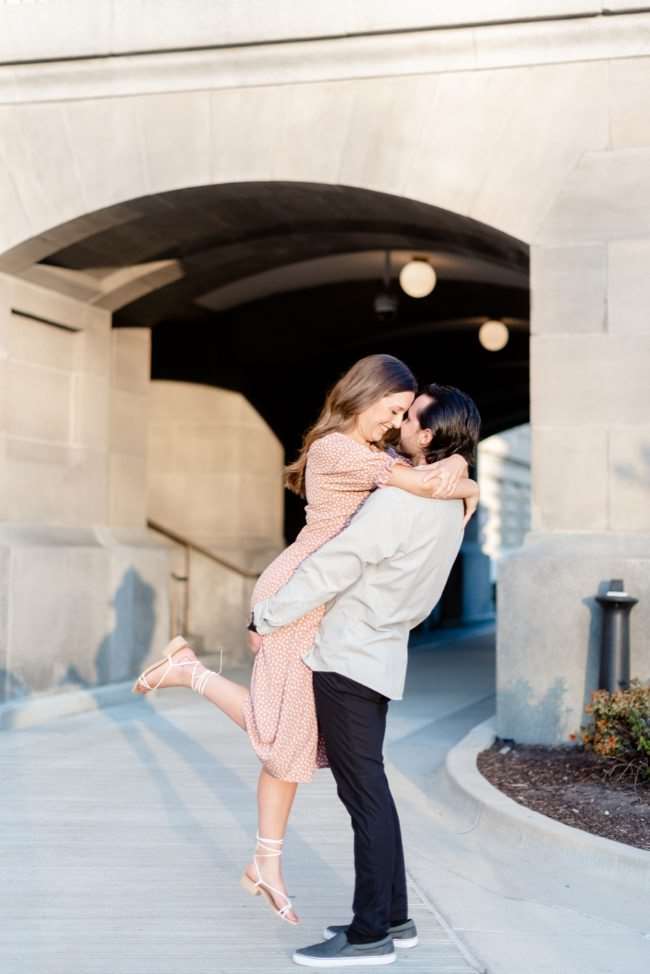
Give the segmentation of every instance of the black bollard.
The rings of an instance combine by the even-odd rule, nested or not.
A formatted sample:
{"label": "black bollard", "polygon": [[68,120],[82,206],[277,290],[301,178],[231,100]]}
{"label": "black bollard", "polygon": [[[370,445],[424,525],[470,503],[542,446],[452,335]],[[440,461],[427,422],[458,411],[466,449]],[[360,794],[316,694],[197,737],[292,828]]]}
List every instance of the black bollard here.
{"label": "black bollard", "polygon": [[628,688],[630,684],[630,653],[629,620],[631,610],[638,600],[628,595],[624,590],[623,580],[613,579],[609,584],[608,592],[595,598],[603,608],[603,621],[601,651],[599,688],[612,692]]}

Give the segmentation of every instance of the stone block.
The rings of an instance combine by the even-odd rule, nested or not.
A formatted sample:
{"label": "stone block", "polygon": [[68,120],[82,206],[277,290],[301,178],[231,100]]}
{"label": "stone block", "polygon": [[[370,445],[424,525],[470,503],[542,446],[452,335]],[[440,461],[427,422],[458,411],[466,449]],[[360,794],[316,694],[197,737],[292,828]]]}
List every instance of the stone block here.
{"label": "stone block", "polygon": [[[4,159],[0,157],[0,212],[2,216],[0,223],[0,254],[14,246],[17,242],[28,238],[32,232],[28,217],[20,196],[16,191],[16,186],[11,169],[6,163]],[[4,145],[7,138],[10,125],[10,113],[14,109],[0,108],[0,144]]]}
{"label": "stone block", "polygon": [[276,471],[271,470],[266,474],[242,475],[240,479],[239,505],[239,530],[241,539],[265,539],[280,544],[283,538],[283,491],[282,480]]}
{"label": "stone block", "polygon": [[64,445],[12,438],[6,444],[6,512],[8,521],[59,524],[80,526],[107,523],[107,497],[106,454],[100,451],[68,447]]}
{"label": "stone block", "polygon": [[21,201],[31,226],[30,236],[75,218],[87,209],[78,180],[78,170],[61,112],[49,104],[24,104],[11,110],[3,121],[3,157],[14,179],[15,190]]}
{"label": "stone block", "polygon": [[102,376],[109,376],[111,364],[111,345],[112,335],[111,330],[110,315],[106,315],[107,321],[102,326],[94,325],[88,326],[79,336],[80,349],[79,354],[79,368],[86,373]]}
{"label": "stone block", "polygon": [[148,394],[150,379],[150,330],[145,328],[136,328],[122,329],[118,328],[113,330],[111,335],[112,355],[111,383],[113,387],[129,392],[144,395]]}
{"label": "stone block", "polygon": [[498,589],[497,690],[497,734],[523,743],[560,744],[569,742],[569,734],[576,733],[585,720],[584,709],[598,683],[602,612],[593,597],[605,590],[611,578],[623,578],[627,591],[640,599],[631,616],[632,675],[647,680],[650,676],[650,648],[646,636],[650,623],[650,535],[584,535],[559,534],[532,536],[529,543],[502,563]]}
{"label": "stone block", "polygon": [[609,526],[612,531],[650,532],[650,425],[644,427],[620,428],[609,430]]}
{"label": "stone block", "polygon": [[244,632],[250,612],[250,595],[252,583],[197,552],[192,552],[190,563],[190,591],[189,596],[190,616],[189,623],[192,632],[201,633],[206,651],[215,651],[221,646],[224,650],[224,659],[227,665],[237,662],[246,661]]}
{"label": "stone block", "polygon": [[242,469],[251,474],[267,476],[271,475],[276,481],[281,482],[284,463],[284,450],[280,441],[265,424],[258,422],[262,418],[257,414],[258,420],[257,428],[239,432],[240,437],[244,445],[244,460]]}
{"label": "stone block", "polygon": [[106,450],[109,442],[109,396],[110,392],[107,378],[85,373],[77,373],[71,377],[70,438],[71,445],[91,448],[95,450]]}
{"label": "stone block", "polygon": [[604,531],[608,526],[607,445],[606,429],[585,426],[563,427],[551,429],[542,427],[534,429],[532,465],[534,473],[532,507],[533,525],[536,529],[550,531],[565,530]]}
{"label": "stone block", "polygon": [[619,239],[646,238],[650,224],[650,148],[585,152],[571,171],[555,200],[548,210],[543,221],[531,237],[532,242],[548,246],[573,244],[596,243]]}
{"label": "stone block", "polygon": [[93,209],[118,201],[138,198],[150,192],[143,141],[141,114],[145,109],[147,99],[133,97],[69,100],[61,106],[62,125],[66,130],[80,181],[84,199],[89,202],[84,210]]}
{"label": "stone block", "polygon": [[609,244],[608,273],[608,331],[613,334],[637,333],[650,335],[650,239],[638,240],[614,241]]}
{"label": "stone block", "polygon": [[242,395],[236,392],[188,383],[155,380],[150,383],[150,414],[152,423],[167,423],[181,420],[185,422],[196,421],[200,423],[229,424],[236,424],[240,422],[246,401]]}
{"label": "stone block", "polygon": [[176,532],[182,536],[186,532],[188,525],[188,518],[187,511],[191,501],[188,491],[190,483],[187,474],[172,472],[163,465],[158,466],[150,454],[147,463],[147,517],[153,521],[168,529]]}
{"label": "stone block", "polygon": [[612,60],[609,65],[610,89],[610,127],[612,144],[614,148],[650,146],[650,114],[647,107],[650,102],[650,57]]}
{"label": "stone block", "polygon": [[538,335],[531,338],[531,414],[534,427],[634,425],[644,421],[650,410],[650,335]]}
{"label": "stone block", "polygon": [[115,526],[144,527],[147,515],[147,474],[145,458],[132,455],[112,452],[110,456],[110,524]]}
{"label": "stone block", "polygon": [[6,402],[7,430],[11,435],[66,443],[69,438],[71,374],[11,360],[7,364],[7,398]]}
{"label": "stone block", "polygon": [[[78,547],[30,545],[14,545],[12,549],[12,579],[9,596],[11,603],[11,622],[9,638],[9,669],[15,680],[33,692],[48,690],[73,682],[89,685],[94,684],[94,659],[107,627],[109,608],[109,561],[105,552],[99,547]],[[38,611],[34,611],[34,592],[38,593]]]}
{"label": "stone block", "polygon": [[[138,104],[139,136],[145,157],[150,192],[194,185],[203,185],[210,182],[210,160],[211,116],[210,93],[202,91],[190,91],[178,93],[167,93],[140,99]],[[180,143],[185,150],[180,154],[176,149]]]}
{"label": "stone block", "polygon": [[531,334],[553,333],[603,332],[605,328],[607,301],[607,249],[605,245],[594,244],[580,247],[531,247]]}
{"label": "stone block", "polygon": [[111,28],[113,17],[113,4],[98,2],[90,6],[82,0],[62,0],[56,4],[28,2],[4,3],[0,9],[0,62],[12,62],[87,56],[99,53],[110,53]]}
{"label": "stone block", "polygon": [[[103,547],[92,534],[66,542],[66,534],[45,528],[35,543],[5,542],[0,549],[0,580],[7,581],[6,559],[11,556],[12,570],[6,586],[0,585],[0,633],[3,622],[3,597],[10,606],[8,637],[0,639],[0,696],[16,697],[24,693],[75,687],[89,687],[135,676],[169,638],[168,557],[166,550],[157,545],[143,545],[141,535],[137,544],[117,543],[108,537]],[[38,592],[38,612],[34,611],[34,592]]]}
{"label": "stone block", "polygon": [[[310,182],[346,182],[345,172],[348,154],[355,154],[349,132],[354,131],[356,114],[362,111],[367,89],[357,89],[350,83],[336,81],[331,83],[323,82],[314,86],[306,99],[302,85],[291,85],[285,93],[285,108],[278,105],[281,87],[268,90],[264,98],[265,107],[271,114],[279,108],[280,132],[273,133],[273,114],[264,115],[261,134],[269,148],[269,157],[274,178],[280,180],[290,178],[290,170],[295,164]],[[314,153],[311,134],[314,124],[329,134],[318,153]],[[392,140],[383,143],[385,171],[387,175],[393,171],[391,165],[393,155]],[[373,125],[369,127],[367,151],[371,155],[378,139],[377,127]],[[379,90],[379,85],[375,85],[376,110],[381,113],[383,100]],[[282,145],[293,145],[290,162]],[[394,129],[395,143],[401,143],[400,133]],[[368,163],[364,157],[360,162],[363,167]],[[259,167],[261,159],[257,159],[254,164]],[[368,181],[367,187],[372,188],[372,181]],[[250,113],[252,105],[245,114]]]}
{"label": "stone block", "polygon": [[[260,86],[254,89],[227,89],[211,92],[212,143],[211,156],[212,160],[211,183],[243,180],[294,179],[297,171],[301,172],[300,180],[336,182],[353,126],[352,121],[348,122],[349,112],[354,103],[354,86],[340,82],[331,86],[305,85]],[[328,136],[316,154],[310,150],[314,120],[319,118],[328,125]],[[289,143],[297,153],[295,163],[284,150]],[[250,133],[255,130],[255,152],[249,152]]]}
{"label": "stone block", "polygon": [[[466,170],[466,177],[475,187],[467,214],[529,242],[537,242],[537,229],[548,211],[550,202],[561,192],[567,177],[587,151],[606,149],[609,139],[607,105],[607,66],[605,62],[592,62],[529,67],[483,73],[485,92],[480,98],[481,128],[491,128],[487,155],[473,157],[472,170]],[[475,181],[477,172],[482,172],[479,185]],[[571,93],[570,108],[566,99],[569,89]],[[456,122],[457,126],[464,124],[462,115]],[[473,115],[476,110],[468,105],[468,109]]]}
{"label": "stone block", "polygon": [[11,357],[16,360],[34,365],[39,365],[62,370],[72,371],[75,367],[80,334],[43,323],[12,313],[9,320],[8,350]]}
{"label": "stone block", "polygon": [[184,489],[186,507],[181,516],[188,537],[200,544],[213,544],[223,540],[240,538],[241,522],[240,511],[242,492],[240,475],[232,473],[206,474],[188,477]]}
{"label": "stone block", "polygon": [[[17,277],[14,281],[12,300],[12,305],[17,311],[43,318],[72,331],[81,331],[85,327],[87,314],[87,305],[82,301],[46,286],[34,283]],[[71,361],[67,367],[75,368],[76,359]]]}
{"label": "stone block", "polygon": [[146,457],[147,449],[147,437],[148,401],[146,396],[113,388],[110,395],[110,438],[111,450],[121,454],[126,454],[141,458]]}
{"label": "stone block", "polygon": [[217,424],[208,422],[203,424],[197,423],[176,422],[171,427],[172,437],[171,450],[167,455],[167,460],[173,464],[174,469],[199,474],[239,473],[248,463],[253,454],[250,441],[251,431],[238,425]]}

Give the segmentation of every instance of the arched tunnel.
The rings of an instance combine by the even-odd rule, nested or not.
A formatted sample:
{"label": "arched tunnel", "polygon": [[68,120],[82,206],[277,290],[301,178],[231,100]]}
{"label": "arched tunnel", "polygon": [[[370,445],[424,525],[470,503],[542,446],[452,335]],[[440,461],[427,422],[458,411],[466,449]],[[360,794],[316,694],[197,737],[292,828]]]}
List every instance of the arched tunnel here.
{"label": "arched tunnel", "polygon": [[[524,243],[479,222],[417,201],[354,187],[288,182],[247,182],[184,189],[134,200],[71,223],[32,243],[31,258],[38,258],[24,274],[30,278],[87,290],[89,299],[113,311],[113,327],[146,327],[152,330],[152,378],[203,384],[240,391],[267,421],[291,458],[299,445],[303,431],[315,417],[327,388],[354,359],[379,350],[404,358],[422,382],[439,381],[460,386],[474,396],[483,417],[483,436],[527,421],[529,408],[528,341],[529,300],[528,249]],[[414,256],[427,257],[437,272],[437,286],[427,298],[409,298],[396,283],[399,269]],[[490,317],[502,320],[509,328],[509,341],[502,351],[488,352],[478,341],[479,326]],[[297,499],[287,497],[285,527],[289,540],[300,526],[302,507]],[[386,288],[398,299],[395,313],[381,316],[375,309],[375,297]],[[26,264],[20,249],[4,258],[9,267]]]}

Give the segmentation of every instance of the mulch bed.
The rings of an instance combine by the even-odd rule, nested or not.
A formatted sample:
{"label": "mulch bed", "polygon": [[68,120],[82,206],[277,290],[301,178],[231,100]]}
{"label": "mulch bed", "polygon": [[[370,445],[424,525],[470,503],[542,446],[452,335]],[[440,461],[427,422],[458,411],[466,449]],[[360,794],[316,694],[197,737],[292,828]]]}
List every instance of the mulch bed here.
{"label": "mulch bed", "polygon": [[477,762],[479,770],[490,783],[524,806],[571,826],[643,849],[650,850],[650,785],[624,783],[607,777],[607,762],[598,756],[579,748],[557,748],[512,744],[497,739],[493,746],[478,755]]}

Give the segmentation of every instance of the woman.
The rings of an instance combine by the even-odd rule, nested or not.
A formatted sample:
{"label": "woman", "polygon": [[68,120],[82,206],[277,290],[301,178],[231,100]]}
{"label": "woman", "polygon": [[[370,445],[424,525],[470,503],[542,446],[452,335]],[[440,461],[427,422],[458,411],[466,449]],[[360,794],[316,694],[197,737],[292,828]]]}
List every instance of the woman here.
{"label": "woman", "polygon": [[[424,496],[474,497],[479,489],[468,478],[465,459],[455,455],[424,470],[411,467],[408,462],[382,448],[387,434],[398,429],[415,396],[417,384],[407,365],[389,355],[373,355],[356,362],[331,390],[319,418],[306,435],[299,457],[286,471],[286,486],[307,499],[306,524],[294,542],[260,576],[252,596],[252,605],[273,595],[286,583],[302,560],[343,529],[370,492],[377,486],[396,486]],[[133,691],[141,693],[169,686],[189,686],[207,698],[246,731],[262,764],[258,785],[258,845],[242,879],[242,885],[254,894],[262,893],[278,916],[292,923],[299,922],[287,895],[280,864],[281,848],[298,783],[309,781],[315,768],[327,766],[326,755],[318,737],[311,671],[301,660],[312,645],[325,607],[320,607],[294,623],[264,638],[255,659],[249,690],[204,667],[180,636],[167,646],[166,659],[152,665],[137,680]]]}

